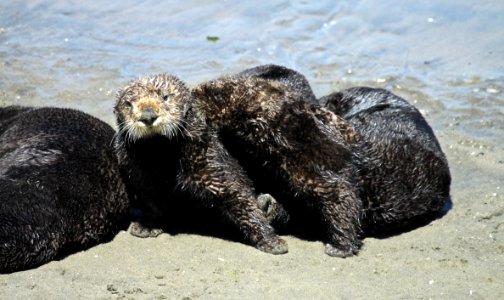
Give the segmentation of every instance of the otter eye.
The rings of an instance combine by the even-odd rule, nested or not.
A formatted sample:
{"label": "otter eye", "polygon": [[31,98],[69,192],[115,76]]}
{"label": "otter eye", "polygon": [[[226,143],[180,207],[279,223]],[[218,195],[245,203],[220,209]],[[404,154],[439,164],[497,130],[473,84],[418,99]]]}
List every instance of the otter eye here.
{"label": "otter eye", "polygon": [[124,102],[127,108],[131,109],[132,107],[132,103],[130,101],[126,100]]}
{"label": "otter eye", "polygon": [[172,95],[168,94],[164,94],[162,97],[163,101],[167,101],[170,97]]}

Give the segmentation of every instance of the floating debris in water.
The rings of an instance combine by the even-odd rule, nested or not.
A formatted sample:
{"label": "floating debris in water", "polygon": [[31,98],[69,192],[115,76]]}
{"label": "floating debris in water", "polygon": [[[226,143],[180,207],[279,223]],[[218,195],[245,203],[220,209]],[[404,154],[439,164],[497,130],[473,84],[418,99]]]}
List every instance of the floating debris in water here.
{"label": "floating debris in water", "polygon": [[500,93],[500,90],[499,90],[495,88],[489,88],[491,87],[487,88],[486,87],[486,92],[492,94],[496,94]]}
{"label": "floating debris in water", "polygon": [[473,76],[469,78],[466,78],[462,81],[465,83],[471,84],[480,83],[482,81],[481,77],[477,76]]}
{"label": "floating debris in water", "polygon": [[208,36],[206,37],[207,41],[211,42],[215,42],[219,41],[220,38],[216,36]]}

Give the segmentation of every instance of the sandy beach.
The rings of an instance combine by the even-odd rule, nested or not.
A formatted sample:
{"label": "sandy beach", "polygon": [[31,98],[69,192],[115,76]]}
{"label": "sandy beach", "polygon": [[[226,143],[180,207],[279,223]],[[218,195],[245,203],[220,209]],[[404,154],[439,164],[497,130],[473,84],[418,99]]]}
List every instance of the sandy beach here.
{"label": "sandy beach", "polygon": [[[450,147],[445,141],[450,138],[450,133],[441,133],[440,137],[451,164],[454,182],[452,190],[453,208],[443,217],[424,227],[399,235],[382,239],[366,238],[359,256],[345,259],[332,258],[324,254],[322,242],[304,240],[290,236],[284,237],[289,244],[289,254],[277,256],[268,255],[240,242],[195,234],[162,235],[154,239],[138,239],[122,231],[114,240],[32,270],[0,276],[0,298],[9,299],[156,299],[389,299],[499,299],[502,295],[504,245],[502,195],[497,188],[502,184],[502,165],[495,163],[501,153],[489,151],[482,156],[473,156],[461,147]],[[473,187],[476,179],[478,188]]]}
{"label": "sandy beach", "polygon": [[[194,231],[160,235],[156,238],[140,239],[123,230],[111,241],[30,270],[0,275],[0,299],[382,299],[504,299],[504,51],[503,28],[495,16],[504,13],[504,5],[495,1],[468,1],[462,5],[453,0],[438,6],[436,1],[400,6],[389,0],[377,6],[371,1],[333,5],[326,1],[316,7],[275,1],[264,7],[238,3],[198,5],[197,1],[174,5],[160,4],[142,5],[141,1],[129,0],[122,4],[109,4],[104,7],[60,1],[34,1],[31,5],[20,1],[0,6],[0,105],[66,106],[81,109],[115,126],[112,111],[115,91],[129,80],[144,74],[168,71],[175,72],[192,84],[264,63],[275,63],[296,69],[306,75],[317,96],[348,87],[361,85],[388,88],[417,106],[431,125],[448,159],[452,176],[451,205],[444,216],[423,227],[385,238],[366,238],[358,256],[344,259],[327,257],[321,241],[294,235],[281,236],[289,243],[289,252],[283,256],[262,253],[238,238],[223,239],[218,232]],[[187,20],[199,20],[201,27]],[[388,5],[397,18],[390,17]]]}

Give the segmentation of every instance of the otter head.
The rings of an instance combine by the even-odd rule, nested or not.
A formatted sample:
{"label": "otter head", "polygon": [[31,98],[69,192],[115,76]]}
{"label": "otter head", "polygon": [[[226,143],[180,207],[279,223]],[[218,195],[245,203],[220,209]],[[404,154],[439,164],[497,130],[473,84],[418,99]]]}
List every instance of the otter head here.
{"label": "otter head", "polygon": [[184,117],[190,103],[191,96],[190,92],[183,82],[174,76],[163,74],[151,76],[132,81],[124,88],[118,92],[117,100],[114,109],[114,111],[119,129],[118,135],[123,135],[126,140],[132,142],[141,139],[156,135],[160,135],[171,138],[184,131]]}

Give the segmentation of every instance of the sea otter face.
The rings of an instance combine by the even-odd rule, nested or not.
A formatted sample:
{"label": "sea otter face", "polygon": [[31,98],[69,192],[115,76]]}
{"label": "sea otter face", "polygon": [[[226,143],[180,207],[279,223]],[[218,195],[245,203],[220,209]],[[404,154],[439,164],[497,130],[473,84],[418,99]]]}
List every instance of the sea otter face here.
{"label": "sea otter face", "polygon": [[170,138],[183,131],[184,127],[184,117],[191,97],[189,91],[182,81],[174,76],[163,74],[142,78],[131,82],[119,92],[114,110],[116,116],[119,129],[118,134],[124,133],[127,140],[132,141],[156,135],[163,135]]}

